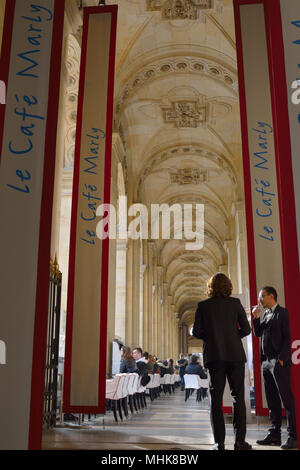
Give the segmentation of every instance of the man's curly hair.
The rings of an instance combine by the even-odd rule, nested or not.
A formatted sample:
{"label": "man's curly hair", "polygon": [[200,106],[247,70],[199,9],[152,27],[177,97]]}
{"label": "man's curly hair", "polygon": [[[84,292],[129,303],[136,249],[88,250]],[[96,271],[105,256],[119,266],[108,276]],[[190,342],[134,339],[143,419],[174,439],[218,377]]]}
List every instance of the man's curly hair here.
{"label": "man's curly hair", "polygon": [[213,297],[228,297],[231,295],[233,287],[232,286],[231,280],[224,274],[220,272],[218,273],[217,273],[208,280],[207,285],[206,293],[210,298]]}

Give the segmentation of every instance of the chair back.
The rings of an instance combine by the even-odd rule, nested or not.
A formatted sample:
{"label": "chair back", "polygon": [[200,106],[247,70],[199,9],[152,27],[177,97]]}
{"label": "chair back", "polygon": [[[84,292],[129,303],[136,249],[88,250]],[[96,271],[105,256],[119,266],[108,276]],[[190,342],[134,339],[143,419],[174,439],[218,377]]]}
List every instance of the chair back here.
{"label": "chair back", "polygon": [[116,376],[112,379],[107,379],[106,382],[106,391],[105,395],[106,399],[110,399],[113,400],[117,399],[117,393],[119,385],[120,380],[120,376]]}
{"label": "chair back", "polygon": [[150,376],[150,380],[149,382],[146,386],[147,389],[154,388],[154,375],[152,374],[148,374],[149,378]]}
{"label": "chair back", "polygon": [[171,383],[171,374],[165,374],[164,377],[165,381],[164,382],[165,385],[167,385]]}
{"label": "chair back", "polygon": [[200,380],[201,380],[199,376],[200,375],[192,374],[185,374],[184,377],[185,388],[188,389],[198,389],[201,387]]}
{"label": "chair back", "polygon": [[128,383],[127,382],[127,374],[117,374],[115,375],[120,377],[120,381],[119,382],[116,396],[118,400],[123,398],[127,395],[124,395],[125,392],[126,394],[127,386],[124,382]]}
{"label": "chair back", "polygon": [[208,389],[209,387],[209,382],[208,378],[206,379],[201,379],[200,377],[200,386],[201,388],[205,388]]}

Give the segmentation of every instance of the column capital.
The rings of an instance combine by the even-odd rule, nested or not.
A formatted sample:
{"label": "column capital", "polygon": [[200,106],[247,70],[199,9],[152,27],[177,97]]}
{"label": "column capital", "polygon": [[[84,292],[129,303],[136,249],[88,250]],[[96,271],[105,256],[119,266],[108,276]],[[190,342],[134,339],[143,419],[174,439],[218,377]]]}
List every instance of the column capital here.
{"label": "column capital", "polygon": [[232,203],[231,209],[231,213],[234,218],[238,212],[244,212],[245,210],[245,206],[243,201],[236,201]]}
{"label": "column capital", "polygon": [[231,239],[228,239],[224,241],[224,245],[225,249],[232,249],[234,247],[235,243],[235,241]]}

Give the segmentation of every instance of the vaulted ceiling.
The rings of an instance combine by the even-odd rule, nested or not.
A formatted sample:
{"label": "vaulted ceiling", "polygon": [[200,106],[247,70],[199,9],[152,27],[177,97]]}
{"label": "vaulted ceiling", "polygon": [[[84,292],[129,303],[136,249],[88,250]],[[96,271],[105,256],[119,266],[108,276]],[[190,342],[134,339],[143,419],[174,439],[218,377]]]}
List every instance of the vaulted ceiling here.
{"label": "vaulted ceiling", "polygon": [[168,285],[168,292],[182,321],[191,325],[196,304],[203,296],[207,278],[227,265],[227,257],[223,242],[234,237],[234,226],[231,213],[232,203],[243,199],[241,146],[236,55],[233,10],[232,0],[117,0],[107,0],[106,4],[119,3],[115,93],[115,129],[119,131],[126,149],[129,197],[132,202],[141,202],[149,207],[153,204],[195,203],[204,204],[205,218],[205,236],[203,249],[195,251],[186,251],[183,240],[167,240],[155,241],[159,264],[163,267]]}

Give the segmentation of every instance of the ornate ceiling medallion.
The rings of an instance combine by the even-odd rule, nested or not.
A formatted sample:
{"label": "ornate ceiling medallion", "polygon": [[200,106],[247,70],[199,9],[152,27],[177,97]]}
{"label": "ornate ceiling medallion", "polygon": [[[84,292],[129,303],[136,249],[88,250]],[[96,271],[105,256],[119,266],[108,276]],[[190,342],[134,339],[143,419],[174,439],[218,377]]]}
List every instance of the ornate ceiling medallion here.
{"label": "ornate ceiling medallion", "polygon": [[198,19],[198,12],[201,10],[213,9],[213,0],[147,0],[147,4],[148,10],[155,11],[161,11],[162,17],[164,19],[172,20],[185,19],[189,19],[194,20]]}
{"label": "ornate ceiling medallion", "polygon": [[197,128],[200,124],[204,124],[207,120],[208,110],[208,104],[201,104],[196,101],[178,101],[176,102],[172,102],[171,107],[164,109],[164,119],[166,123],[174,123],[175,127],[182,128],[188,128],[186,127]]}
{"label": "ornate ceiling medallion", "polygon": [[184,169],[179,169],[175,172],[169,171],[171,182],[173,184],[183,185],[190,184],[195,184],[197,185],[201,183],[199,182],[203,182],[207,181],[207,171],[201,171],[197,168],[186,168]]}

